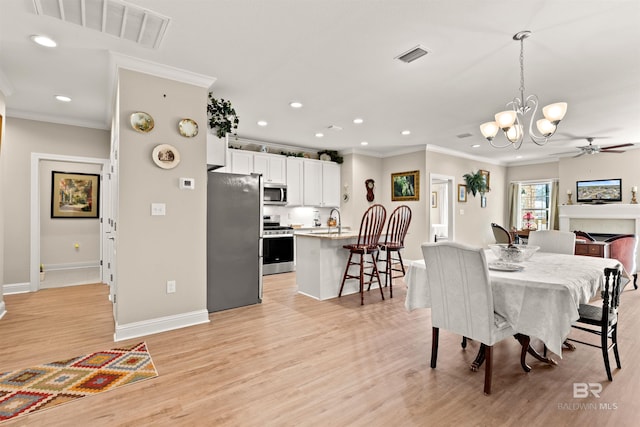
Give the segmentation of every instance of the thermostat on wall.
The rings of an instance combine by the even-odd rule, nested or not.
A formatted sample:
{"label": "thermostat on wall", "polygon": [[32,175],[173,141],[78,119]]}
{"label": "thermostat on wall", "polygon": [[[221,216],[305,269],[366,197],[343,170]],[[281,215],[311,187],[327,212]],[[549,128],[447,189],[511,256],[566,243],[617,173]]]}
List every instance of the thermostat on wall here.
{"label": "thermostat on wall", "polygon": [[195,183],[193,178],[180,178],[180,182],[179,187],[181,189],[192,189],[192,191],[195,187]]}

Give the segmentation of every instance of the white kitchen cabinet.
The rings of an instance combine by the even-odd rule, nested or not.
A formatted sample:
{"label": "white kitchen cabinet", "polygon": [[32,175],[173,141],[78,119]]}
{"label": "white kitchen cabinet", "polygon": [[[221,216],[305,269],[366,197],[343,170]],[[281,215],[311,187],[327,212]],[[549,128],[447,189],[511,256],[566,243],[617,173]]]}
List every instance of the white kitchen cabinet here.
{"label": "white kitchen cabinet", "polygon": [[341,180],[340,171],[340,166],[333,162],[327,162],[325,160],[322,164],[322,206],[327,207],[339,207],[341,199],[340,190],[340,184]]}
{"label": "white kitchen cabinet", "polygon": [[314,160],[304,160],[303,191],[303,202],[305,206],[332,207],[340,207],[340,167],[337,163]]}
{"label": "white kitchen cabinet", "polygon": [[262,174],[264,183],[275,183],[286,184],[286,157],[281,155],[264,153],[255,153],[253,161],[253,172],[256,173]]}
{"label": "white kitchen cabinet", "polygon": [[303,205],[303,184],[304,180],[303,163],[303,159],[294,157],[286,157],[286,174],[287,194],[288,206],[299,206]]}
{"label": "white kitchen cabinet", "polygon": [[253,163],[254,157],[253,152],[234,149],[229,150],[230,154],[231,170],[229,172],[239,174],[249,174],[253,173]]}
{"label": "white kitchen cabinet", "polygon": [[208,168],[224,168],[227,164],[226,160],[228,148],[227,137],[223,138],[219,138],[210,130],[206,133],[207,155],[207,164]]}

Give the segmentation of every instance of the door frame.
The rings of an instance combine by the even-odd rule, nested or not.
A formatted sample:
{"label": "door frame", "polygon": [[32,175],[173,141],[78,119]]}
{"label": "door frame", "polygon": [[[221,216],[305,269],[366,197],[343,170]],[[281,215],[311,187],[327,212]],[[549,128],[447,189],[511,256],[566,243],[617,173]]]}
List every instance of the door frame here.
{"label": "door frame", "polygon": [[[431,200],[430,196],[434,190],[433,185],[435,180],[440,181],[446,181],[447,185],[447,219],[448,241],[455,241],[455,217],[454,213],[456,192],[455,189],[455,177],[447,175],[433,173],[429,173],[429,188],[427,200],[427,212],[430,212]],[[431,216],[429,213],[429,221],[428,225],[429,229],[429,242],[434,242],[434,236]]]}
{"label": "door frame", "polygon": [[[31,153],[30,227],[30,276],[29,291],[34,292],[40,290],[40,276],[39,272],[41,240],[40,231],[40,205],[41,201],[40,194],[41,190],[40,185],[40,173],[39,166],[41,161],[57,161],[73,163],[98,164],[101,165],[101,179],[108,170],[109,160],[99,158],[71,156],[43,153]],[[100,199],[99,209],[100,227],[100,258],[102,261],[103,255],[103,212],[110,212],[104,208],[110,206],[111,201],[104,197],[105,192],[101,184],[99,197]],[[103,266],[99,265],[101,278]]]}

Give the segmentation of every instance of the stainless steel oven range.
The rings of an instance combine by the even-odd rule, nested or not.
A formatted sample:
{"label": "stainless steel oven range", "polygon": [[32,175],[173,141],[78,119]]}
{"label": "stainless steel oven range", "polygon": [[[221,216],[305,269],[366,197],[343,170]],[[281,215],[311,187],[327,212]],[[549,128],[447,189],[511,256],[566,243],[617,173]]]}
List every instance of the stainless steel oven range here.
{"label": "stainless steel oven range", "polygon": [[263,219],[263,275],[273,274],[293,271],[295,270],[294,259],[294,233],[292,227],[280,225],[280,219],[278,215],[265,215]]}

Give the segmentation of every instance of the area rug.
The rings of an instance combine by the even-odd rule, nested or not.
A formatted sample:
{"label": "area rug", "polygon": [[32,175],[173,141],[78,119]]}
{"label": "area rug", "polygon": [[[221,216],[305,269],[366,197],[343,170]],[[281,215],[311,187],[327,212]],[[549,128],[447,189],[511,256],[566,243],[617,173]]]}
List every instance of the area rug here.
{"label": "area rug", "polygon": [[0,374],[0,422],[73,401],[88,396],[93,395],[125,385],[159,376],[144,341],[133,346],[116,348],[24,369]]}

